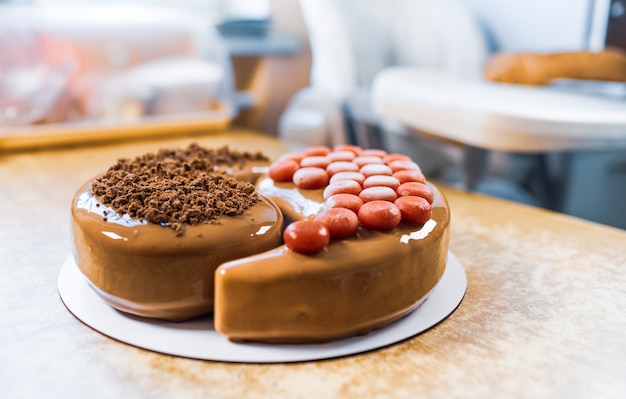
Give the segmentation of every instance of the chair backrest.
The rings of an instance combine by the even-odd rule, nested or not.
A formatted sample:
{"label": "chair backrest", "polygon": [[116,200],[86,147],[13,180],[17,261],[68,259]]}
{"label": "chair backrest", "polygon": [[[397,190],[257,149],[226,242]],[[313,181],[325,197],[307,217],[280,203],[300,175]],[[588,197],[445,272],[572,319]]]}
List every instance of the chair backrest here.
{"label": "chair backrest", "polygon": [[460,2],[453,0],[300,0],[302,12],[307,28],[312,51],[313,62],[311,74],[311,85],[337,98],[342,98],[355,88],[369,88],[376,74],[383,68],[396,65],[440,68],[456,75],[479,74],[488,56],[487,42],[477,20]]}
{"label": "chair backrest", "polygon": [[[363,142],[355,138],[354,132],[346,132],[346,126],[364,125],[378,125],[379,120],[372,111],[369,91],[377,74],[388,67],[401,65],[405,66],[439,68],[455,75],[479,75],[488,55],[487,42],[478,22],[470,12],[457,0],[300,0],[302,15],[307,28],[312,55],[311,80],[310,87],[297,93],[291,100],[279,123],[279,135],[286,141],[311,145],[323,143]],[[354,123],[344,123],[348,120]]]}

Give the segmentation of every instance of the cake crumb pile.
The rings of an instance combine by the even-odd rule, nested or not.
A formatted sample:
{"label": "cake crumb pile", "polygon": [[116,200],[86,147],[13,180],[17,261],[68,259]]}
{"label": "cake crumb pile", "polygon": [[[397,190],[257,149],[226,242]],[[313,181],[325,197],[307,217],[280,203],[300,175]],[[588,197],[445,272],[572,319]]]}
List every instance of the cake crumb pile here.
{"label": "cake crumb pile", "polygon": [[253,184],[237,180],[223,172],[216,170],[218,166],[234,167],[252,161],[268,161],[264,154],[234,151],[225,146],[218,149],[206,149],[194,143],[185,149],[163,149],[156,153],[150,153],[131,159],[120,159],[103,174],[92,183],[93,194],[103,203],[121,215],[127,214],[131,217],[173,228],[179,236],[183,234],[185,225],[193,225],[206,222],[215,222],[221,215],[231,216],[240,215],[259,200]]}

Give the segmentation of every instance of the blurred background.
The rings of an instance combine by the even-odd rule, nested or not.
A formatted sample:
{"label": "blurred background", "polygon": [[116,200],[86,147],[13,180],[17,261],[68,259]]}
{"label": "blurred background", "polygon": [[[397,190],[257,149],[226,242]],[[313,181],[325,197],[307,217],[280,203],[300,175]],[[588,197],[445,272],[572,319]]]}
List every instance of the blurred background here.
{"label": "blurred background", "polygon": [[530,0],[518,3],[493,0],[362,0],[151,0],[136,1],[0,0],[0,150],[26,150],[39,140],[50,145],[85,140],[105,131],[138,134],[166,128],[173,133],[190,129],[247,128],[280,138],[295,148],[310,145],[333,145],[346,142],[411,154],[433,180],[485,194],[550,209],[626,229],[626,89],[624,82],[560,79],[541,87],[521,87],[484,81],[483,70],[494,54],[599,52],[608,47],[626,49],[626,2],[619,0]]}

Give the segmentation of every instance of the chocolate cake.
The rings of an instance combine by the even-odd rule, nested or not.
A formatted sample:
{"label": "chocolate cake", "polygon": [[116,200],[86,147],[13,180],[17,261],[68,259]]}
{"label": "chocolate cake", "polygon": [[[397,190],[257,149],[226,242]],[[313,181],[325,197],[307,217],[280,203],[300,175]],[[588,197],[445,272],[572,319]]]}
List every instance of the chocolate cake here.
{"label": "chocolate cake", "polygon": [[264,251],[280,245],[283,222],[282,214],[274,204],[256,192],[253,183],[257,176],[251,172],[251,166],[267,164],[267,159],[261,155],[234,151],[227,148],[208,150],[194,144],[184,150],[164,150],[132,159],[121,159],[101,175],[85,183],[77,192],[72,203],[72,227],[74,256],[77,264],[92,286],[107,302],[119,310],[141,316],[180,321],[212,311],[214,296],[214,271],[223,262]]}
{"label": "chocolate cake", "polygon": [[288,154],[272,163],[260,154],[241,153],[227,148],[212,150],[193,145],[184,150],[165,150],[131,159],[123,159],[79,189],[71,205],[75,261],[96,292],[113,307],[135,315],[177,321],[212,312],[216,331],[235,341],[281,342],[296,343],[327,341],[367,332],[385,326],[417,308],[441,279],[447,259],[450,213],[445,197],[423,176],[418,165],[406,156],[352,146],[310,148],[302,153]]}

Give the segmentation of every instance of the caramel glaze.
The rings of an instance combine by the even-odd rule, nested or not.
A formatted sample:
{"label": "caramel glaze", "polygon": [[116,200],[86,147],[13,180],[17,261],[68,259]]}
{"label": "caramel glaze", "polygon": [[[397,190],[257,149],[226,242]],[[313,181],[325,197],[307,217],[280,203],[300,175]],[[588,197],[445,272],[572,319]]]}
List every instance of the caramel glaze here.
{"label": "caramel glaze", "polygon": [[[431,220],[421,226],[402,223],[391,231],[381,232],[360,228],[355,236],[347,239],[332,240],[325,250],[315,255],[304,255],[287,249],[284,245],[262,253],[222,264],[216,271],[216,294],[214,320],[216,330],[234,341],[252,341],[286,343],[322,342],[362,334],[387,325],[416,309],[440,280],[445,268],[449,238],[450,213],[446,199],[435,186],[429,185],[435,195]],[[298,190],[293,184],[275,183],[270,178],[262,178],[258,184],[259,191],[277,203],[287,219],[296,220],[315,215],[323,203],[322,190]]]}
{"label": "caramel glaze", "polygon": [[[262,196],[260,201],[240,216],[226,216],[212,223],[187,226],[183,235],[178,237],[172,228],[132,219],[127,215],[120,216],[101,203],[92,194],[90,181],[79,189],[73,198],[71,211],[72,225],[73,253],[76,263],[92,287],[105,301],[118,310],[140,316],[177,321],[182,321],[212,311],[214,302],[214,277],[216,268],[224,262],[262,252],[280,245],[282,241],[283,217],[276,205]],[[246,180],[254,180],[255,176],[237,176]]]}

